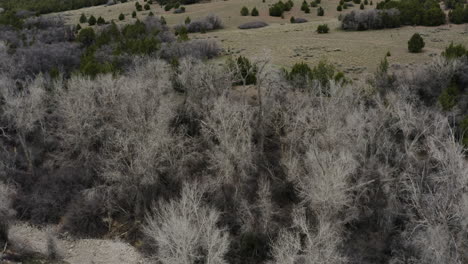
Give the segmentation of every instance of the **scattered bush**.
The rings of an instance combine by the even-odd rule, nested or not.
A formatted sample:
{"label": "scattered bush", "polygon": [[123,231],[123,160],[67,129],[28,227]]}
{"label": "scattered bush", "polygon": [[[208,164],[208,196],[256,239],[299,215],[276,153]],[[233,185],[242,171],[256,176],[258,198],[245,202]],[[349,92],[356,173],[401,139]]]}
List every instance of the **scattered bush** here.
{"label": "scattered bush", "polygon": [[97,21],[95,17],[93,16],[91,16],[88,20],[89,25],[91,26],[95,25]]}
{"label": "scattered bush", "polygon": [[268,26],[268,24],[262,21],[254,21],[252,22],[248,22],[243,24],[238,27],[240,29],[248,29],[259,28]]}
{"label": "scattered bush", "polygon": [[119,16],[119,20],[121,21],[125,20],[125,15],[121,13]]}
{"label": "scattered bush", "polygon": [[283,14],[286,10],[286,5],[281,1],[279,1],[269,8],[269,15],[272,16],[279,17],[283,16]]}
{"label": "scattered bush", "polygon": [[136,11],[142,11],[143,9],[143,8],[139,2],[137,1],[135,4]]}
{"label": "scattered bush", "polygon": [[149,4],[145,4],[144,7],[144,9],[148,11],[149,10],[151,9]]}
{"label": "scattered bush", "polygon": [[417,53],[421,52],[425,45],[423,38],[417,33],[415,33],[408,42],[408,50],[412,53]]}
{"label": "scattered bush", "polygon": [[107,22],[101,17],[99,17],[97,20],[97,25],[103,25]]}
{"label": "scattered bush", "polygon": [[342,6],[340,5],[338,6],[337,7],[337,11],[340,12],[342,11]]}
{"label": "scattered bush", "polygon": [[190,17],[187,17],[184,22],[186,26],[187,25],[191,23],[191,21]]}
{"label": "scattered bush", "polygon": [[241,16],[247,16],[249,15],[249,11],[247,7],[244,6],[244,8],[243,6],[240,12]]}
{"label": "scattered bush", "polygon": [[87,22],[87,18],[86,17],[84,14],[81,14],[79,21],[81,23],[86,23]]}
{"label": "scattered bush", "polygon": [[317,15],[320,16],[324,16],[324,9],[321,7],[320,6],[317,10]]}
{"label": "scattered bush", "polygon": [[365,9],[364,4],[362,2],[360,5],[360,9],[363,10]]}
{"label": "scattered bush", "polygon": [[137,16],[137,15],[136,11],[133,11],[132,14],[132,18],[136,18]]}
{"label": "scattered bush", "polygon": [[323,25],[318,25],[317,29],[317,33],[321,34],[326,33],[330,32],[329,31],[329,28],[327,24],[321,24]]}
{"label": "scattered bush", "polygon": [[444,50],[446,51],[442,52],[442,56],[446,57],[448,59],[456,59],[461,57],[466,56],[468,57],[468,49],[466,49],[462,44],[454,45],[453,42]]}
{"label": "scattered bush", "polygon": [[254,7],[251,12],[251,16],[259,16],[259,12],[256,7]]}

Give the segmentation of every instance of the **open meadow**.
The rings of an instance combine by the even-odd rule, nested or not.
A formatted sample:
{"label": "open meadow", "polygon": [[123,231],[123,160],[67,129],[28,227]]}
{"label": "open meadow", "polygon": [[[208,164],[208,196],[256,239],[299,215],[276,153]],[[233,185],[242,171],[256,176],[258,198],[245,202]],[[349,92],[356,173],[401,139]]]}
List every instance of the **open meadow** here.
{"label": "open meadow", "polygon": [[[190,37],[196,39],[214,39],[220,42],[225,51],[226,55],[253,57],[266,54],[271,57],[272,63],[280,67],[290,67],[295,63],[303,61],[313,65],[323,59],[331,63],[339,70],[354,76],[357,74],[373,72],[388,51],[391,55],[388,59],[391,64],[416,64],[429,62],[432,58],[439,54],[452,42],[468,45],[468,25],[461,25],[449,24],[436,27],[408,26],[392,29],[360,31],[345,31],[340,28],[339,16],[359,9],[359,4],[339,12],[335,9],[340,1],[334,0],[324,0],[321,4],[325,11],[325,16],[317,16],[316,8],[311,8],[311,12],[307,14],[300,10],[302,0],[294,0],[294,6],[291,11],[285,13],[284,18],[268,16],[268,8],[276,1],[266,0],[264,4],[261,0],[229,0],[199,3],[186,6],[186,13],[174,14],[172,10],[166,11],[156,3],[151,5],[151,10],[139,12],[137,18],[144,19],[151,11],[156,16],[163,16],[171,27],[183,23],[188,16],[193,20],[205,17],[210,14],[215,14],[221,18],[225,28],[205,33],[191,34]],[[101,6],[86,8],[60,13],[69,24],[77,24],[81,14],[98,16],[102,16],[106,21],[114,21],[118,24],[136,22],[131,18],[131,14],[135,9],[135,1],[109,6]],[[425,38],[426,46],[423,52],[417,54],[409,53],[406,46],[407,42],[414,33],[419,33]],[[264,21],[270,25],[263,28],[244,30],[238,29],[239,25],[253,21]],[[259,10],[259,16],[240,16],[240,10],[244,5],[250,10],[255,7]],[[319,24],[328,24],[330,28],[330,34],[317,34],[316,29]],[[297,18],[305,18],[309,22],[294,24],[290,23],[290,16]],[[118,17],[122,12],[126,17],[125,21],[118,21]],[[366,9],[375,8],[375,2],[373,6],[367,4]]]}

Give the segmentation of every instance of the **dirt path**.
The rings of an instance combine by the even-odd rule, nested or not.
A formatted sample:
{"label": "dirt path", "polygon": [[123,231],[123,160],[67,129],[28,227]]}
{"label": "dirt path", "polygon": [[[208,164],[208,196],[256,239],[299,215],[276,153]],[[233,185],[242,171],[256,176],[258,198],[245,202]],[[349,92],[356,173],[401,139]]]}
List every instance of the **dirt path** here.
{"label": "dirt path", "polygon": [[[57,247],[57,251],[64,261],[71,264],[129,264],[150,263],[143,258],[135,248],[125,242],[117,241],[94,239],[83,239],[73,240],[68,238],[64,239],[55,239]],[[10,238],[13,244],[26,250],[30,250],[36,252],[47,255],[48,234],[53,233],[55,227],[49,227],[42,230],[24,223],[18,223],[10,229]]]}

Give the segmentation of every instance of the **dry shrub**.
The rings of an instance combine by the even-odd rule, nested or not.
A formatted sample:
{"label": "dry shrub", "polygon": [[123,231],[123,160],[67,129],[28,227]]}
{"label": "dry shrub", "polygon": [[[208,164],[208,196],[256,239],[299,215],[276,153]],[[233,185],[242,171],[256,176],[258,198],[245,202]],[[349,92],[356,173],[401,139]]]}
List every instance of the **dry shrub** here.
{"label": "dry shrub", "polygon": [[203,187],[195,183],[187,183],[183,186],[180,198],[167,202],[162,202],[153,208],[146,218],[146,224],[143,229],[145,234],[151,238],[157,248],[157,252],[153,257],[159,262],[166,264],[186,263],[188,264],[196,262],[211,263],[227,263],[224,257],[227,251],[229,244],[229,235],[221,228],[217,226],[220,213],[204,204],[202,199],[204,194]]}
{"label": "dry shrub", "polygon": [[254,21],[252,22],[248,22],[243,24],[238,27],[240,29],[248,29],[259,28],[268,26],[269,25],[265,22],[261,21]]}

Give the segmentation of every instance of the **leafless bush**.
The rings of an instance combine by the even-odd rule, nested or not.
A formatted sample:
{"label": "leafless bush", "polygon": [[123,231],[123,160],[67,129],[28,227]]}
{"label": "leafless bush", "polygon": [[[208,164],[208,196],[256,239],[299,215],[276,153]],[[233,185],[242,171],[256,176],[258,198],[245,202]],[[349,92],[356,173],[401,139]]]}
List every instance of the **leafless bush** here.
{"label": "leafless bush", "polygon": [[304,18],[295,18],[293,23],[304,23],[308,22],[308,20]]}
{"label": "leafless bush", "polygon": [[350,13],[345,15],[342,21],[342,28],[345,30],[357,30],[378,29],[382,29],[382,28],[394,26],[393,24],[386,24],[388,23],[382,19],[383,15],[392,19],[396,19],[399,15],[399,11],[396,9],[380,10],[374,9],[369,10],[365,10],[353,11]]}
{"label": "leafless bush", "polygon": [[227,263],[223,256],[227,253],[229,245],[229,235],[221,228],[217,227],[217,223],[220,216],[219,212],[203,204],[202,198],[204,193],[200,185],[188,183],[184,185],[180,198],[169,202],[161,203],[153,208],[146,218],[146,224],[144,228],[144,233],[153,240],[158,252],[154,256],[157,261],[166,264],[203,262],[204,263]]}
{"label": "leafless bush", "polygon": [[253,168],[254,158],[254,148],[252,144],[252,131],[251,127],[252,115],[252,111],[247,104],[239,103],[234,102],[225,96],[220,96],[214,103],[213,108],[203,123],[203,131],[208,141],[212,140],[217,143],[212,147],[212,151],[210,155],[210,163],[211,167],[216,173],[216,182],[218,185],[223,184],[231,184],[237,187],[241,186],[243,181],[249,176]]}
{"label": "leafless bush", "polygon": [[213,58],[217,56],[221,53],[221,49],[217,41],[213,40],[191,40],[191,41],[172,43],[163,45],[161,49],[160,54],[161,58],[168,60],[174,58],[178,58],[191,57],[199,59],[208,59]]}
{"label": "leafless bush", "polygon": [[199,32],[206,32],[212,30],[221,29],[223,26],[221,20],[218,16],[214,15],[211,14],[201,19],[193,21],[187,25],[186,25],[188,32],[192,33]]}
{"label": "leafless bush", "polygon": [[262,21],[254,21],[252,22],[248,22],[243,24],[239,26],[239,29],[248,29],[259,28],[268,26],[268,24]]}
{"label": "leafless bush", "polygon": [[346,258],[340,255],[339,247],[342,240],[340,235],[333,223],[327,220],[319,219],[316,227],[310,225],[312,219],[307,219],[304,208],[299,208],[295,210],[293,217],[294,221],[293,231],[283,230],[273,244],[272,249],[273,263],[295,264],[295,263],[318,264],[333,263],[331,264],[347,263]]}

